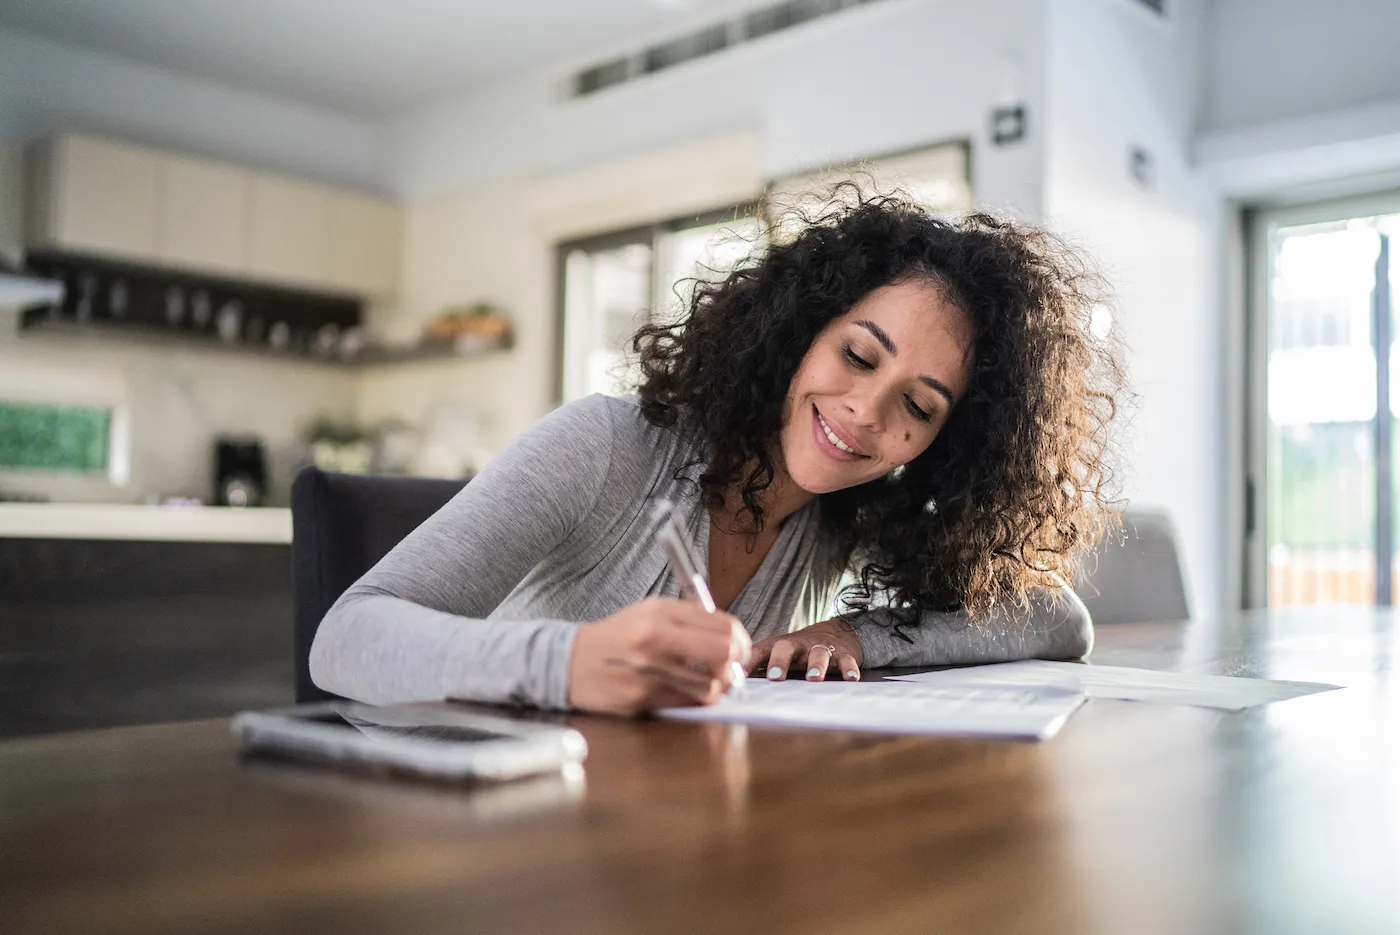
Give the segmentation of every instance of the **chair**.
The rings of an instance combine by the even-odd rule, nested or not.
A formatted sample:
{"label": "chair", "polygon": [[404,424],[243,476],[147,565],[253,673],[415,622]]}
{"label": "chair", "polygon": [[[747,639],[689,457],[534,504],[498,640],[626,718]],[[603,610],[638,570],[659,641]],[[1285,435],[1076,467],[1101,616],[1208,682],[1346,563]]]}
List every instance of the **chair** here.
{"label": "chair", "polygon": [[309,651],[321,621],[337,598],[406,536],[463,488],[465,481],[330,473],[309,466],[298,474],[292,486],[291,501],[293,524],[292,562],[293,566],[295,690],[298,703],[337,697],[318,689],[309,678]]}
{"label": "chair", "polygon": [[1086,559],[1075,589],[1087,607],[1096,625],[1157,621],[1188,620],[1189,610],[1173,524],[1164,512],[1129,510],[1123,513],[1121,527],[1103,541]]}

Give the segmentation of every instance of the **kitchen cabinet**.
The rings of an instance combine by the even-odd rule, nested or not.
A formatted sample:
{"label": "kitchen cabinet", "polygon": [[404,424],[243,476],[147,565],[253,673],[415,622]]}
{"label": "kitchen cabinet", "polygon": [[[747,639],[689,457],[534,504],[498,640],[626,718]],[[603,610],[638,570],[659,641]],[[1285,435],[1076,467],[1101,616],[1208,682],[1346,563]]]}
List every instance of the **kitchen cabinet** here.
{"label": "kitchen cabinet", "polygon": [[330,274],[330,248],[329,239],[332,193],[326,187],[264,174],[255,174],[252,181],[251,224],[249,242],[249,273],[262,280],[315,288],[333,287]]}
{"label": "kitchen cabinet", "polygon": [[392,296],[398,287],[403,221],[401,207],[392,201],[219,162],[65,132],[31,147],[27,156],[29,218],[25,237],[28,247],[381,300]]}
{"label": "kitchen cabinet", "polygon": [[397,290],[402,232],[402,210],[392,202],[347,192],[336,192],[331,199],[329,235],[329,276],[331,281],[358,294],[383,297],[392,294]]}
{"label": "kitchen cabinet", "polygon": [[64,133],[32,150],[28,169],[31,179],[31,205],[27,235],[30,244],[139,262],[157,262],[157,196],[163,155],[157,151],[124,143]]}
{"label": "kitchen cabinet", "polygon": [[243,274],[249,269],[251,173],[220,163],[167,154],[162,161],[157,256],[162,265],[223,274]]}

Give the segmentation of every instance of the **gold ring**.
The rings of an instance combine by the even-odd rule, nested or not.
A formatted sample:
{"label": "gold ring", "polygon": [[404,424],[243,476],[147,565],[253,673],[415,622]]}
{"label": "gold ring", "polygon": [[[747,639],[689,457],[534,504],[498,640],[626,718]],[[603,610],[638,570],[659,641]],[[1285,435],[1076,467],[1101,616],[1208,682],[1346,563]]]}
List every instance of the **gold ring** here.
{"label": "gold ring", "polygon": [[817,644],[811,649],[823,648],[827,649],[829,653],[834,656],[837,647],[831,644]]}

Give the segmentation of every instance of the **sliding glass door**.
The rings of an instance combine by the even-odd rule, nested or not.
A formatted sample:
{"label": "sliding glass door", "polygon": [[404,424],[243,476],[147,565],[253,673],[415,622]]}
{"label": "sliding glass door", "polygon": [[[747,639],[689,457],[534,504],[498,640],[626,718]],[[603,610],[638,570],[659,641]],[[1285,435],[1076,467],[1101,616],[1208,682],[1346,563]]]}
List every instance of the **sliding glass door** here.
{"label": "sliding glass door", "polygon": [[1400,233],[1400,199],[1373,199],[1261,214],[1253,225],[1253,313],[1250,320],[1251,394],[1247,596],[1251,605],[1272,607],[1326,603],[1393,604],[1396,592],[1395,504],[1397,500],[1395,463],[1396,365],[1393,338],[1396,326],[1391,296],[1396,279],[1393,238]]}

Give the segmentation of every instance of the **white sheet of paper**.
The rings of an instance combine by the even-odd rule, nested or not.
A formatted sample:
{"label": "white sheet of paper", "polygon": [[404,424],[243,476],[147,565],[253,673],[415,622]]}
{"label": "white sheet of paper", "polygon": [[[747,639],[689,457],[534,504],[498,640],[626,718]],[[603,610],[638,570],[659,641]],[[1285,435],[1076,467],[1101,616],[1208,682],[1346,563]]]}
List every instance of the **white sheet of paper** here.
{"label": "white sheet of paper", "polygon": [[890,677],[901,681],[929,685],[1010,686],[1079,685],[1088,697],[1185,705],[1237,710],[1319,692],[1337,689],[1342,686],[1319,683],[1205,675],[1194,675],[1133,668],[1038,660],[1027,660],[1017,662],[957,668]]}
{"label": "white sheet of paper", "polygon": [[1054,686],[957,686],[915,685],[892,682],[808,682],[796,679],[777,682],[756,678],[748,680],[744,697],[726,697],[714,706],[664,709],[658,713],[663,717],[700,722],[726,722],[775,727],[928,735],[951,735],[1029,739],[1045,739],[1053,735],[1086,698],[1079,689]]}

